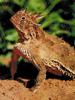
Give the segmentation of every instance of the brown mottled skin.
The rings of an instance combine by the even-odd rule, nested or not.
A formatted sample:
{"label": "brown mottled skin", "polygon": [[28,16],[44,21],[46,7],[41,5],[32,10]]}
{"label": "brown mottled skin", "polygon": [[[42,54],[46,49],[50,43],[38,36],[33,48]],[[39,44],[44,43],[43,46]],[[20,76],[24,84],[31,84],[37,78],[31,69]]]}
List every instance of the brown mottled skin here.
{"label": "brown mottled skin", "polygon": [[16,72],[17,66],[16,66],[18,58],[21,56],[36,66],[39,72],[36,81],[36,89],[40,84],[46,77],[46,71],[48,71],[56,75],[66,75],[72,78],[73,80],[75,77],[75,51],[73,47],[72,47],[67,43],[63,40],[55,36],[51,35],[50,35],[44,31],[38,26],[37,21],[41,17],[37,14],[33,14],[26,12],[28,11],[23,10],[19,11],[16,14],[11,17],[11,21],[15,27],[18,32],[19,38],[18,44],[17,42],[15,45],[13,51],[11,67],[11,71],[12,79],[14,79],[14,76]]}

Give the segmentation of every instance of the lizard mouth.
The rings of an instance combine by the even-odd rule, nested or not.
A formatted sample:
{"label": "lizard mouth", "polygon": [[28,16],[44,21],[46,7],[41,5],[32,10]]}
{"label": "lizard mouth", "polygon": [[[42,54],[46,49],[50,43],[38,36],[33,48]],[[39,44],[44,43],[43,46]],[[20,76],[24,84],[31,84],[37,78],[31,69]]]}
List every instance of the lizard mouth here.
{"label": "lizard mouth", "polygon": [[20,40],[25,40],[25,38],[23,37],[25,37],[23,32],[19,29],[17,21],[18,20],[14,17],[16,16],[12,16],[10,19],[11,22],[15,28],[18,33]]}
{"label": "lizard mouth", "polygon": [[16,20],[13,15],[10,19],[11,23],[17,28],[17,25]]}

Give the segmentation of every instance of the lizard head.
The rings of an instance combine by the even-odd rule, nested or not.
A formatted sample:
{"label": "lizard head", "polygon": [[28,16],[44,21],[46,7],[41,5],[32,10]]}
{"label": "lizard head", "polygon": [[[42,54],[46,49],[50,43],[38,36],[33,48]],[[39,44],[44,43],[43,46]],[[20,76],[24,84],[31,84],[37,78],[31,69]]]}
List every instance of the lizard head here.
{"label": "lizard head", "polygon": [[12,19],[10,19],[13,24],[17,30],[20,37],[21,42],[22,41],[26,41],[25,40],[27,41],[33,38],[36,38],[36,28],[38,27],[37,20],[41,18],[42,17],[37,14],[33,14],[29,13],[28,12],[24,10],[21,10],[19,11],[14,15],[10,18]]}

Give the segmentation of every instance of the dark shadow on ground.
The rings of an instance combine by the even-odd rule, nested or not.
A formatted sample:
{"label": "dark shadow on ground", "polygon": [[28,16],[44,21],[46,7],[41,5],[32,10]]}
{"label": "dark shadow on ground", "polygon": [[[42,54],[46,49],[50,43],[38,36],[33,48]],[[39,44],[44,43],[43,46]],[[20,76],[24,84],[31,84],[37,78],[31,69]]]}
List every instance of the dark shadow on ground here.
{"label": "dark shadow on ground", "polygon": [[[15,80],[18,80],[19,77],[25,79],[29,80],[27,84],[28,89],[29,88],[32,87],[35,83],[36,81],[35,80],[38,74],[38,72],[37,68],[30,63],[26,62],[23,60],[21,60],[17,66],[18,66],[17,71],[15,75]],[[0,66],[0,79],[10,79],[11,77],[10,68],[8,68],[5,66]],[[52,74],[48,72],[46,74],[46,77],[47,75],[46,79],[50,79],[48,78],[55,79],[66,80],[70,80],[70,78],[65,76],[57,76]],[[19,82],[21,82],[20,80]],[[22,80],[22,82],[23,82],[23,81]]]}

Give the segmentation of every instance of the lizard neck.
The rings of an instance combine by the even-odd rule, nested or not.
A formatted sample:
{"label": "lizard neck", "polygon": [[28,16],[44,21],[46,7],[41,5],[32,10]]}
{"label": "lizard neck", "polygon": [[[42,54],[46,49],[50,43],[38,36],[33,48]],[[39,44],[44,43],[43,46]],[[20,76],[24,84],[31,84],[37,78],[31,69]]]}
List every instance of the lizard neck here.
{"label": "lizard neck", "polygon": [[37,26],[33,26],[35,27],[31,27],[29,28],[31,35],[32,38],[38,40],[44,39],[45,37],[44,31],[39,27]]}
{"label": "lizard neck", "polygon": [[35,27],[28,27],[28,29],[25,29],[24,32],[22,32],[18,30],[17,31],[19,36],[19,40],[20,42],[29,41],[27,40],[33,41],[38,40],[36,41],[43,40],[44,40],[45,36],[45,31],[44,33],[43,29],[42,29],[37,26],[33,26]]}
{"label": "lizard neck", "polygon": [[22,42],[25,40],[24,35],[24,33],[23,33],[18,30],[17,30],[19,38],[20,39],[17,41]]}

